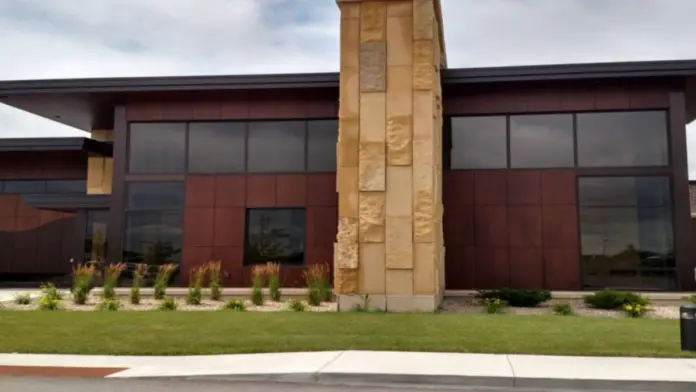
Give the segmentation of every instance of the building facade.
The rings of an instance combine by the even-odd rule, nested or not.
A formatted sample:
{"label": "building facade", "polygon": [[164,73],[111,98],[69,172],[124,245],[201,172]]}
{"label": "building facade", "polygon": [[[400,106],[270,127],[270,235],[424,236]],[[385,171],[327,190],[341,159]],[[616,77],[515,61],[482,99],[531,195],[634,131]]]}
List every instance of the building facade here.
{"label": "building facade", "polygon": [[508,287],[565,290],[619,289],[675,291],[695,289],[686,151],[686,124],[694,118],[693,84],[696,62],[687,61],[458,69],[447,69],[439,5],[435,0],[345,1],[341,1],[341,62],[340,73],[193,77],[54,80],[0,82],[0,102],[90,132],[90,138],[5,140],[0,143],[0,281],[22,281],[70,274],[70,260],[180,265],[180,284],[187,284],[186,271],[210,260],[222,261],[226,286],[249,286],[251,265],[279,261],[283,286],[303,286],[303,272],[314,263],[329,265],[341,307],[348,308],[368,294],[374,306],[396,311],[434,309],[446,291]]}

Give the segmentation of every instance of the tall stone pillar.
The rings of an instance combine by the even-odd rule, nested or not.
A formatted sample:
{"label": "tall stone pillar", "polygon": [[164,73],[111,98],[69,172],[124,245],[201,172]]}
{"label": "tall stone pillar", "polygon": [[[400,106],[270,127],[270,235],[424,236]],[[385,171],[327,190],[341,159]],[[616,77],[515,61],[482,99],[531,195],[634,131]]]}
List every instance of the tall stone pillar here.
{"label": "tall stone pillar", "polygon": [[444,64],[440,0],[337,0],[341,13],[341,34],[340,94],[337,187],[339,198],[339,224],[334,256],[335,287],[341,311],[353,310],[358,304],[389,311],[433,311],[440,305],[444,286],[444,253],[442,223],[442,125],[440,68]]}

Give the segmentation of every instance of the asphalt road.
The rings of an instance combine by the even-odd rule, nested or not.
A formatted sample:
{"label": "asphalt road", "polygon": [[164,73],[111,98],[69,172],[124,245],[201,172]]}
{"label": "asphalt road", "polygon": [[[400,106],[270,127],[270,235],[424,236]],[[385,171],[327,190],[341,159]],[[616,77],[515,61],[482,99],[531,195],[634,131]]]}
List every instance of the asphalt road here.
{"label": "asphalt road", "polygon": [[[0,391],[5,392],[96,392],[166,392],[190,391],[203,392],[336,392],[414,392],[437,391],[490,392],[551,392],[542,390],[498,388],[490,389],[468,388],[464,389],[435,387],[410,388],[401,386],[388,387],[312,385],[288,383],[253,383],[224,381],[168,380],[132,380],[100,379],[42,378],[26,378],[0,377]],[[552,392],[563,392],[558,389]],[[580,392],[567,390],[566,392]]]}

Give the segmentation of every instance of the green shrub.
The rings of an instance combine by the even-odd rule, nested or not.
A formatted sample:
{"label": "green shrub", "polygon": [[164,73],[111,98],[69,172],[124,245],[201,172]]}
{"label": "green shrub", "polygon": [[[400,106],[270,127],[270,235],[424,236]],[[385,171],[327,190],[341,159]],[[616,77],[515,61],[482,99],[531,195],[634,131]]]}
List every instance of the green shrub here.
{"label": "green shrub", "polygon": [[329,269],[328,265],[315,264],[308,267],[306,271],[303,272],[308,290],[308,304],[312,306],[319,306],[323,300],[324,301],[331,296],[331,290],[328,279]]}
{"label": "green shrub", "polygon": [[16,293],[13,299],[16,304],[21,305],[30,305],[32,301],[31,296],[29,293]]}
{"label": "green shrub", "polygon": [[53,283],[46,283],[41,285],[41,289],[43,296],[47,296],[48,298],[58,300],[62,300],[63,296],[61,292],[59,292]]}
{"label": "green shrub", "polygon": [[307,304],[304,302],[295,299],[291,299],[288,303],[288,305],[289,309],[295,312],[303,312],[307,310]]}
{"label": "green shrub", "polygon": [[154,295],[155,299],[160,300],[164,299],[169,281],[172,275],[176,268],[176,264],[167,264],[159,267],[157,275],[155,279],[154,290]]}
{"label": "green shrub", "polygon": [[103,291],[102,295],[104,299],[108,299],[112,300],[116,297],[115,288],[117,287],[118,281],[123,271],[126,267],[126,265],[122,263],[112,264],[107,265],[104,271],[104,276]]}
{"label": "green shrub", "polygon": [[265,273],[265,266],[257,265],[252,268],[252,287],[251,300],[254,305],[258,306],[262,306],[264,302],[263,294],[262,290],[263,284],[263,280]]}
{"label": "green shrub", "polygon": [[177,310],[177,305],[173,298],[171,297],[167,297],[159,304],[158,309],[164,311],[173,311]]}
{"label": "green shrub", "polygon": [[269,294],[272,301],[278,302],[281,300],[280,279],[279,275],[280,273],[280,264],[273,262],[269,262],[266,266],[265,272],[268,279],[268,284]]}
{"label": "green shrub", "polygon": [[190,275],[188,292],[187,299],[187,304],[192,305],[200,305],[202,300],[202,288],[203,282],[206,272],[207,265],[204,265],[197,268],[192,269]]}
{"label": "green shrub", "polygon": [[564,316],[573,315],[574,313],[573,309],[570,303],[557,303],[552,306],[552,311],[553,309],[554,314]]}
{"label": "green shrub", "polygon": [[505,308],[506,306],[505,302],[498,298],[487,298],[483,300],[484,312],[488,314],[501,314],[505,312]]}
{"label": "green shrub", "polygon": [[209,279],[210,299],[214,301],[220,301],[222,296],[221,293],[221,277],[220,273],[221,271],[221,261],[212,262],[212,261],[208,263]]}
{"label": "green shrub", "polygon": [[144,280],[147,275],[147,264],[138,264],[134,272],[132,286],[130,290],[130,300],[131,304],[136,305],[140,304],[140,290]]}
{"label": "green shrub", "polygon": [[246,305],[243,301],[239,300],[228,300],[224,305],[224,309],[229,310],[241,312],[246,310]]}
{"label": "green shrub", "polygon": [[91,290],[91,286],[96,270],[94,265],[87,266],[85,265],[78,265],[73,268],[73,278],[72,295],[73,303],[79,305],[84,305],[87,301],[87,299]]}
{"label": "green shrub", "polygon": [[522,290],[506,288],[496,290],[482,290],[477,293],[476,297],[483,300],[497,298],[504,302],[509,306],[516,307],[535,307],[542,303],[551,299],[551,293],[547,290]]}
{"label": "green shrub", "polygon": [[686,296],[686,300],[692,303],[692,304],[696,304],[696,294],[692,294],[691,296],[687,297]]}
{"label": "green shrub", "polygon": [[121,305],[119,301],[114,299],[107,299],[105,298],[98,304],[97,309],[101,311],[115,311],[119,310],[120,306]]}
{"label": "green shrub", "polygon": [[647,298],[638,294],[630,292],[620,292],[608,288],[596,293],[585,296],[583,301],[590,307],[598,309],[611,310],[617,310],[621,309],[626,305],[639,305],[644,306],[650,304],[650,300]]}
{"label": "green shrub", "polygon": [[49,295],[45,293],[39,300],[39,305],[38,310],[49,311],[59,310],[60,304],[60,300],[54,296]]}

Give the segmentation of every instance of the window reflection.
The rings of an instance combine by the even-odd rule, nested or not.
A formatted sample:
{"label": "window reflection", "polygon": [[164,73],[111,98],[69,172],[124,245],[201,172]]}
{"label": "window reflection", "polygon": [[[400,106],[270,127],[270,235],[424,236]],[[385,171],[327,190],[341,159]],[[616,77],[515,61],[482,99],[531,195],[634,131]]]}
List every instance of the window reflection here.
{"label": "window reflection", "polygon": [[338,122],[335,120],[318,120],[308,122],[308,158],[307,156],[308,171],[313,172],[331,172],[336,171],[336,147],[338,136]]}
{"label": "window reflection", "polygon": [[242,122],[226,122],[208,123],[203,122],[199,123],[191,123],[189,129],[189,172],[196,173],[238,173],[245,171],[246,129],[246,124]]}
{"label": "window reflection", "polygon": [[249,172],[303,172],[305,168],[305,140],[306,122],[300,121],[293,121],[271,122],[262,121],[249,123],[248,140],[248,163],[247,167]]}
{"label": "window reflection", "polygon": [[84,258],[84,262],[103,262],[106,260],[107,244],[107,228],[109,216],[109,210],[87,210],[85,244],[84,249],[85,253]]}
{"label": "window reflection", "polygon": [[305,223],[305,211],[301,209],[248,209],[247,214],[247,237],[245,265],[261,264],[271,261],[289,265],[304,265]]}
{"label": "window reflection", "polygon": [[130,127],[128,148],[129,156],[129,173],[155,174],[170,173],[185,173],[186,123],[132,123]]}
{"label": "window reflection", "polygon": [[568,167],[574,166],[573,116],[569,114],[554,114],[552,115],[523,115],[510,117],[510,152],[511,168],[535,168]]}
{"label": "window reflection", "polygon": [[507,147],[506,116],[494,116],[492,117],[456,117],[451,119],[452,130],[451,135],[452,144],[451,155],[451,169],[482,169],[507,168]]}
{"label": "window reflection", "polygon": [[645,111],[643,112],[626,112],[582,113],[577,115],[578,164],[582,167],[612,167],[635,166],[663,166],[668,164],[667,129],[667,120],[665,111]]}
{"label": "window reflection", "polygon": [[580,205],[580,222],[583,271],[583,282],[586,287],[596,288],[607,287],[635,289],[660,289],[664,290],[676,288],[671,206],[669,192],[669,180],[665,177],[590,177],[579,179]]}

